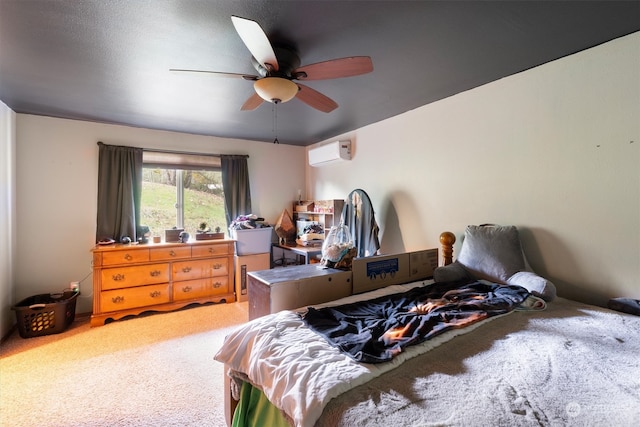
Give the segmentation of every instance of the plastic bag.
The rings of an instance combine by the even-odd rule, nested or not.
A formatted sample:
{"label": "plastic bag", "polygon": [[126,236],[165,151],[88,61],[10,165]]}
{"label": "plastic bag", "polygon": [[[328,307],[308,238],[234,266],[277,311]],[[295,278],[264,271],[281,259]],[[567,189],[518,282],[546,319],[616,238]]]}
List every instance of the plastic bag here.
{"label": "plastic bag", "polygon": [[342,223],[340,225],[331,227],[331,228],[322,245],[322,256],[321,265],[328,267],[332,267],[342,259],[354,247],[350,232],[347,226]]}

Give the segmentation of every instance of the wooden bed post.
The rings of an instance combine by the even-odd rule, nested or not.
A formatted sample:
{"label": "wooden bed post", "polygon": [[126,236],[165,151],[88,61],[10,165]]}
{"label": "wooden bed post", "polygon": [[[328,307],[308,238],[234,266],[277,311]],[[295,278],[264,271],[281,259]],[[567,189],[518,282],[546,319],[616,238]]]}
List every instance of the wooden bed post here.
{"label": "wooden bed post", "polygon": [[443,260],[443,265],[450,265],[453,261],[453,246],[456,240],[455,236],[452,232],[446,231],[441,233],[439,238],[441,245]]}
{"label": "wooden bed post", "polygon": [[227,426],[230,427],[232,423],[233,416],[238,402],[233,398],[231,390],[231,380],[228,374],[229,366],[225,364],[224,369],[224,399],[225,419]]}

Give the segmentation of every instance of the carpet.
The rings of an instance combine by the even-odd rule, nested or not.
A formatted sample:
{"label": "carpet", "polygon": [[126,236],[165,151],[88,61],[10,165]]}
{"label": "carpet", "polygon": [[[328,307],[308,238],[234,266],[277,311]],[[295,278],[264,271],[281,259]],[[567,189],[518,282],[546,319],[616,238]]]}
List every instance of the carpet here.
{"label": "carpet", "polygon": [[23,339],[16,332],[0,346],[0,425],[27,426],[224,426],[223,365],[213,360],[227,333],[248,319],[248,305],[244,302],[198,306],[168,313],[156,313],[111,323],[103,327],[89,328],[89,318],[77,320],[62,334]]}

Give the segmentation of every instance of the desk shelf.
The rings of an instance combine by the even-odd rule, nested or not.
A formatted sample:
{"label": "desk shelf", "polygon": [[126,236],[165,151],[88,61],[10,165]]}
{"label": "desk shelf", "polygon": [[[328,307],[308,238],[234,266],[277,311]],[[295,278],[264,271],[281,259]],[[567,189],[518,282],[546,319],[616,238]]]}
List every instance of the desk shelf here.
{"label": "desk shelf", "polygon": [[[296,239],[298,236],[298,221],[314,221],[321,224],[326,236],[332,227],[339,225],[340,220],[345,201],[338,199],[333,199],[329,200],[297,201],[292,202],[293,222],[296,226]],[[272,245],[272,267],[284,267],[295,265],[311,264],[320,260],[322,251],[322,246],[309,246],[278,244]]]}
{"label": "desk shelf", "polygon": [[[296,225],[298,220],[312,221],[316,221],[322,224],[326,235],[332,226],[336,226],[339,225],[340,220],[344,204],[344,200],[336,199],[331,200],[299,201],[293,201],[293,220]],[[311,207],[313,207],[313,210],[305,210]]]}

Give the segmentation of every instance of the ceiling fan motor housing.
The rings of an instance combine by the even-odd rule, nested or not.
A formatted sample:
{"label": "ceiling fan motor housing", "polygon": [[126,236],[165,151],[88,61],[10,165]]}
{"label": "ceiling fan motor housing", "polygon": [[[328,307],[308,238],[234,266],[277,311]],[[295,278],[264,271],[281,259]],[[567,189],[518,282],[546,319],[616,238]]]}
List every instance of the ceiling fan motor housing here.
{"label": "ceiling fan motor housing", "polygon": [[285,47],[274,46],[274,50],[278,63],[278,70],[276,71],[263,67],[252,55],[251,60],[253,66],[261,77],[265,77],[269,76],[274,77],[280,77],[290,79],[295,78],[292,74],[300,65],[300,59],[293,49]]}

